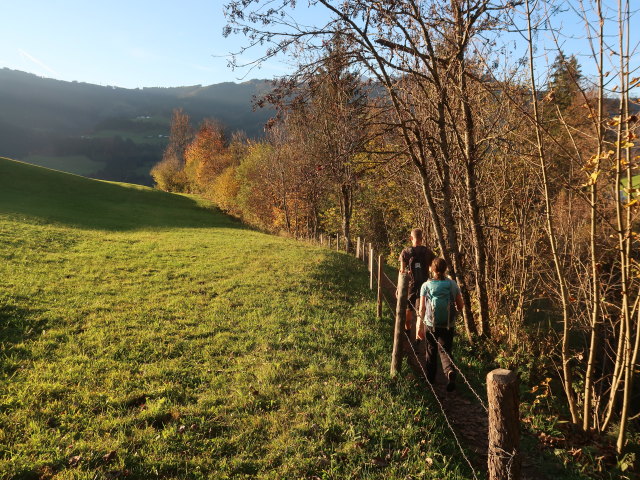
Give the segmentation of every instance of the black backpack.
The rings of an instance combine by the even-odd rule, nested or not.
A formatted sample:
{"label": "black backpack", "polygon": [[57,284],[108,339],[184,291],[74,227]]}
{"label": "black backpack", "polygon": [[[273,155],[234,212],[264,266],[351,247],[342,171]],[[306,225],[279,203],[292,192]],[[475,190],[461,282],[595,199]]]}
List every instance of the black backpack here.
{"label": "black backpack", "polygon": [[424,246],[410,247],[410,254],[408,263],[408,267],[410,274],[409,289],[411,293],[417,293],[422,285],[429,277],[428,273],[429,265],[427,265],[428,260],[428,249]]}

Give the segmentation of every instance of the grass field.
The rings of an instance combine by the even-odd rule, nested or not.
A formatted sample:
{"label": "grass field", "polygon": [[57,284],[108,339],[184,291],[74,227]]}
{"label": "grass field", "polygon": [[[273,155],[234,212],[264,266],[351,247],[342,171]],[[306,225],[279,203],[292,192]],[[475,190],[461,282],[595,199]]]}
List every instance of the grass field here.
{"label": "grass field", "polygon": [[377,321],[363,266],[351,256],[252,231],[193,198],[168,194],[137,186],[100,182],[0,158],[0,478],[21,479],[205,478],[318,479],[451,479],[471,476],[443,423],[437,406],[406,372],[396,381],[389,380],[388,369],[392,338],[390,321]]}

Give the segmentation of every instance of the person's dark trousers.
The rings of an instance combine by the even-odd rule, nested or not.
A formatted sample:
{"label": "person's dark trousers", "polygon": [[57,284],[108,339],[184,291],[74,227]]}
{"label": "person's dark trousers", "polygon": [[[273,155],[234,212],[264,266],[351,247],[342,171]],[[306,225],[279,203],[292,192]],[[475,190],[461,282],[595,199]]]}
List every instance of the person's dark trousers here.
{"label": "person's dark trousers", "polygon": [[455,379],[456,373],[455,367],[452,361],[453,357],[452,352],[452,346],[454,334],[454,328],[442,328],[426,327],[426,364],[427,380],[432,384],[435,380],[437,369],[437,356],[439,354],[443,370],[448,379],[452,380]]}

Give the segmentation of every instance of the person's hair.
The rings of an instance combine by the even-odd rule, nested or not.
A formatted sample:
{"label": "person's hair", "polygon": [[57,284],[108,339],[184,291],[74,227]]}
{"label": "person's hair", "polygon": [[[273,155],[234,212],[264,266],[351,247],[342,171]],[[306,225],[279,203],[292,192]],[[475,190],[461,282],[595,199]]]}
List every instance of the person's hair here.
{"label": "person's hair", "polygon": [[436,279],[441,280],[445,279],[445,273],[447,269],[447,263],[444,258],[438,257],[433,260],[431,265],[435,274]]}
{"label": "person's hair", "polygon": [[422,240],[423,236],[423,233],[421,229],[419,228],[414,228],[413,230],[412,228],[411,234],[415,239]]}

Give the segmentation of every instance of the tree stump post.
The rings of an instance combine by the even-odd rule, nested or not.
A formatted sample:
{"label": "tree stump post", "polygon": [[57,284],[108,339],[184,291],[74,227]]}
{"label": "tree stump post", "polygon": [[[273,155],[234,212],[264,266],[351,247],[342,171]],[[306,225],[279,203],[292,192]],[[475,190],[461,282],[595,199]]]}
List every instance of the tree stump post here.
{"label": "tree stump post", "polygon": [[518,386],[518,380],[516,372],[503,369],[496,369],[487,374],[487,384],[489,427],[488,466],[489,480],[519,480],[521,476],[520,433]]}
{"label": "tree stump post", "polygon": [[356,258],[360,258],[361,252],[361,237],[357,237],[356,255]]}
{"label": "tree stump post", "polygon": [[408,294],[408,278],[407,274],[399,272],[398,276],[396,312],[394,334],[394,340],[391,364],[390,373],[392,377],[396,376],[401,366],[402,358],[402,336],[404,329],[404,325],[406,317],[407,300]]}
{"label": "tree stump post", "polygon": [[382,275],[384,264],[384,259],[382,255],[379,255],[378,259],[377,292],[377,317],[382,319]]}

